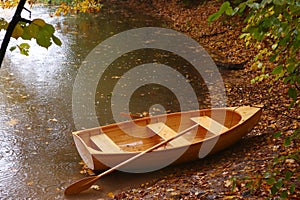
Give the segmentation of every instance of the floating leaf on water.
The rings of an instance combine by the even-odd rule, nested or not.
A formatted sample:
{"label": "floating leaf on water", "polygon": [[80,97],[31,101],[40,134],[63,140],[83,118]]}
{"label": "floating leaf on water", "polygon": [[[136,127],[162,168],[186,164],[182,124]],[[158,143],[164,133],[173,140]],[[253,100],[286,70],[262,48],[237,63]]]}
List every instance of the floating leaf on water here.
{"label": "floating leaf on water", "polygon": [[18,120],[16,119],[12,119],[6,123],[10,124],[9,125],[13,126],[17,124],[18,124]]}
{"label": "floating leaf on water", "polygon": [[52,122],[57,122],[59,121],[55,118],[51,118],[53,119],[50,119],[47,121]]}
{"label": "floating leaf on water", "polygon": [[27,99],[29,97],[26,95],[20,95],[22,99]]}
{"label": "floating leaf on water", "polygon": [[31,181],[27,182],[28,187],[29,186],[31,186],[35,183],[32,181]]}

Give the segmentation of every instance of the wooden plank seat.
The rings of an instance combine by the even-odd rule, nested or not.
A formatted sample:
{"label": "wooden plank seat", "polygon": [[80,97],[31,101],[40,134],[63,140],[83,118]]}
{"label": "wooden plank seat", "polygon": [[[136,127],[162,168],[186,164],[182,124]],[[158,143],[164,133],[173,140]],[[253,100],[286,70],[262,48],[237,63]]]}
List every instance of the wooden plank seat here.
{"label": "wooden plank seat", "polygon": [[192,120],[198,124],[212,133],[218,135],[224,133],[224,132],[229,130],[228,128],[211,118],[207,116],[202,116],[198,117],[194,117],[190,119]]}
{"label": "wooden plank seat", "polygon": [[103,134],[98,134],[90,137],[91,141],[104,152],[123,152],[123,150],[113,141],[105,134],[101,133]]}
{"label": "wooden plank seat", "polygon": [[[165,140],[167,140],[177,135],[177,132],[176,132],[172,129],[163,123],[161,122],[158,123],[150,124],[147,125],[148,128]],[[186,139],[182,137],[179,137],[175,139],[168,143],[175,147],[179,146],[190,145],[191,143]]]}

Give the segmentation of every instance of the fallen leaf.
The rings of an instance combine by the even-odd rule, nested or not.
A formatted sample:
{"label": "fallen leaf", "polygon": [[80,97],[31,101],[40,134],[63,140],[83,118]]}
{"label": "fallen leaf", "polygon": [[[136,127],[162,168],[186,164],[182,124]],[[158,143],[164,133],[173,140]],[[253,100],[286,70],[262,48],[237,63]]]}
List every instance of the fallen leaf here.
{"label": "fallen leaf", "polygon": [[231,186],[232,185],[232,181],[230,180],[225,180],[224,183],[225,187],[227,187],[227,188]]}
{"label": "fallen leaf", "polygon": [[233,195],[231,196],[227,196],[223,197],[223,200],[234,199],[235,199],[239,196]]}
{"label": "fallen leaf", "polygon": [[91,189],[97,190],[97,191],[101,190],[101,187],[98,185],[93,185],[92,184]]}
{"label": "fallen leaf", "polygon": [[10,126],[14,126],[14,125],[18,124],[18,120],[16,119],[12,119],[6,123],[10,125]]}
{"label": "fallen leaf", "polygon": [[107,195],[108,197],[113,198],[116,196],[111,192],[110,191]]}
{"label": "fallen leaf", "polygon": [[31,181],[27,182],[28,187],[29,186],[31,186],[35,183],[32,181]]}
{"label": "fallen leaf", "polygon": [[50,122],[57,122],[59,121],[55,118],[47,120]]}

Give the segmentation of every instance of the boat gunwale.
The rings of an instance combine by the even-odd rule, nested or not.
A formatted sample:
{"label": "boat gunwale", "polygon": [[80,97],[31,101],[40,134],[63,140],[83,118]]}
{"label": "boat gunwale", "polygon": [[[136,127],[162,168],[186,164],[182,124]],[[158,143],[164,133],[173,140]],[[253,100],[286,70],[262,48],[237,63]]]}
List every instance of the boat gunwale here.
{"label": "boat gunwale", "polygon": [[[92,128],[76,131],[72,133],[74,135],[80,139],[82,143],[86,146],[88,151],[93,155],[93,154],[102,155],[125,155],[123,154],[134,155],[139,153],[143,151],[138,151],[132,152],[134,151],[114,152],[105,152],[97,150],[87,145],[84,141],[79,135],[80,134],[89,131],[101,130],[102,128],[108,129],[112,127],[118,126],[121,124],[131,123],[133,122],[150,120],[152,118],[161,118],[166,115],[171,116],[190,113],[195,112],[211,112],[215,110],[233,111],[236,115],[237,114],[241,117],[238,123],[229,128],[228,130],[218,135],[214,134],[211,137],[205,138],[196,142],[186,145],[171,147],[163,149],[161,149],[153,150],[157,152],[175,150],[181,148],[188,148],[193,145],[197,145],[207,141],[215,139],[216,137],[220,137],[228,134],[228,132],[231,132],[242,124],[256,114],[261,111],[261,108],[259,108],[249,116],[245,119],[243,115],[237,111],[237,109],[243,107],[247,107],[245,106],[238,106],[240,107],[236,107],[214,108],[210,109],[194,110],[190,111],[178,112],[166,114],[149,117],[147,117],[116,123],[111,124]],[[248,107],[252,108],[256,108],[254,107],[250,106]],[[89,150],[92,149],[92,151]]]}
{"label": "boat gunwale", "polygon": [[208,109],[194,110],[178,112],[171,113],[158,115],[146,117],[144,117],[137,119],[124,121],[110,124],[96,127],[86,129],[75,131],[71,134],[80,134],[81,132],[92,131],[102,129],[106,129],[124,124],[130,123],[134,122],[145,121],[157,118],[162,118],[165,116],[171,116],[185,114],[197,112],[210,112],[214,110],[218,110],[231,111],[237,114],[242,118],[242,115],[236,111],[234,110],[240,107],[227,107],[225,108],[214,108]]}

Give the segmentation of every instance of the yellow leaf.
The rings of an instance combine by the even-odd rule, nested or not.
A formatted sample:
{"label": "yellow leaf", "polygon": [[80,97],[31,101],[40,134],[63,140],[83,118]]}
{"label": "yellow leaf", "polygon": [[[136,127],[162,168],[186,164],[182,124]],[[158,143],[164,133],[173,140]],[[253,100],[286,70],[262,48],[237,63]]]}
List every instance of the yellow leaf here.
{"label": "yellow leaf", "polygon": [[21,35],[22,37],[23,31],[23,29],[18,23],[15,27],[13,32],[12,35],[13,38],[18,39]]}
{"label": "yellow leaf", "polygon": [[59,121],[55,118],[51,119],[50,119],[47,121],[53,122],[57,122]]}
{"label": "yellow leaf", "polygon": [[32,181],[31,181],[27,182],[28,187],[29,186],[31,186],[35,183]]}
{"label": "yellow leaf", "polygon": [[42,19],[35,19],[31,22],[34,24],[38,26],[43,27],[46,25],[45,21]]}
{"label": "yellow leaf", "polygon": [[114,194],[111,192],[110,192],[106,195],[109,196],[107,197],[114,198]]}
{"label": "yellow leaf", "polygon": [[226,187],[228,187],[232,185],[232,181],[228,180],[224,181],[225,188]]}
{"label": "yellow leaf", "polygon": [[223,197],[223,200],[234,199],[238,197],[235,195],[231,196],[227,196]]}
{"label": "yellow leaf", "polygon": [[18,122],[18,120],[14,119],[12,119],[8,122],[7,123],[12,126],[13,126],[17,124]]}
{"label": "yellow leaf", "polygon": [[90,169],[87,169],[87,173],[91,176],[97,175],[95,173],[95,172]]}

